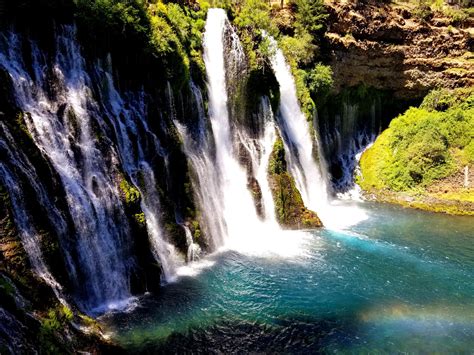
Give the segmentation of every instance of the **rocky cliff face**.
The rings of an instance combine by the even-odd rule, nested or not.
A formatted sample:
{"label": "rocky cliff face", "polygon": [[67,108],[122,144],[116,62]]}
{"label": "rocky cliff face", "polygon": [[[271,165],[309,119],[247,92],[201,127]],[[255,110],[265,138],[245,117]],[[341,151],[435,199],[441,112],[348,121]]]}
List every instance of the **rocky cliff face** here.
{"label": "rocky cliff face", "polygon": [[389,5],[380,5],[332,2],[327,5],[329,16],[326,36],[329,64],[333,67],[336,91],[347,86],[354,86],[362,83],[379,89],[392,90],[397,98],[421,98],[431,89],[437,87],[466,87],[474,85],[474,40],[472,30],[472,19],[467,19],[463,27],[450,25],[450,19],[434,12],[433,17],[423,22],[415,17],[413,10]]}

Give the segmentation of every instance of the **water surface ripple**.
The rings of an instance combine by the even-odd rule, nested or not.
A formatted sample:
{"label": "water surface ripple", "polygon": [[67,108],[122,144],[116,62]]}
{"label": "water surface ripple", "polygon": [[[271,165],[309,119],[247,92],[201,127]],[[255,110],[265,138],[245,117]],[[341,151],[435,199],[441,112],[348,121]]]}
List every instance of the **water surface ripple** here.
{"label": "water surface ripple", "polygon": [[[301,245],[301,254],[285,256],[275,254],[250,254],[229,250],[209,257],[215,264],[193,277],[182,277],[178,282],[164,287],[160,294],[145,296],[133,312],[109,314],[103,317],[112,338],[132,352],[276,352],[305,353],[342,351],[347,352],[470,352],[474,347],[474,227],[472,218],[446,216],[402,209],[390,206],[365,204],[364,208],[370,218],[347,231],[308,231],[306,243]],[[287,242],[291,244],[294,234],[289,233]]]}

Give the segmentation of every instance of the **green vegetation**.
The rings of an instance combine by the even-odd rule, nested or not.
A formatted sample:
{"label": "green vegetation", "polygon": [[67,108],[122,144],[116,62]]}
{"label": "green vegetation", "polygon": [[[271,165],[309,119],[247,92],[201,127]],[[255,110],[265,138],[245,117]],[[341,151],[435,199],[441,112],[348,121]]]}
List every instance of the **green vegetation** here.
{"label": "green vegetation", "polygon": [[435,13],[449,18],[452,25],[459,26],[464,26],[468,18],[474,15],[474,9],[470,0],[463,0],[457,1],[456,7],[451,6],[444,0],[403,0],[400,2],[413,6],[413,13],[414,17],[423,22],[427,22],[433,18]]}
{"label": "green vegetation", "polygon": [[453,91],[442,89],[431,92],[424,100],[419,108],[411,108],[402,115],[392,121],[389,128],[381,134],[373,146],[364,153],[360,162],[362,174],[357,180],[364,190],[376,193],[380,191],[397,192],[405,192],[424,195],[430,189],[434,191],[436,186],[441,185],[446,198],[448,193],[463,200],[465,193],[461,182],[450,181],[455,174],[459,174],[465,166],[474,166],[474,89],[460,89]]}
{"label": "green vegetation", "polygon": [[50,309],[47,313],[41,320],[41,326],[39,334],[39,339],[42,353],[46,353],[50,354],[55,353],[60,353],[64,352],[63,345],[58,335],[73,319],[73,313],[66,305],[60,305],[59,307]]}
{"label": "green vegetation", "polygon": [[146,224],[146,220],[145,216],[143,212],[141,212],[133,215],[134,218],[137,223],[141,226],[145,226]]}
{"label": "green vegetation", "polygon": [[295,19],[296,17],[296,26],[297,30],[302,32],[306,31],[314,37],[318,36],[323,28],[324,21],[326,20],[327,16],[325,13],[324,4],[324,0],[294,0],[292,5],[296,7]]}
{"label": "green vegetation", "polygon": [[284,145],[283,141],[280,137],[274,144],[271,158],[269,162],[269,174],[281,174],[285,172],[287,168],[285,157]]}
{"label": "green vegetation", "polygon": [[125,177],[122,177],[119,186],[126,203],[129,204],[134,204],[139,201],[140,197],[140,193],[138,189],[136,187],[129,183]]}
{"label": "green vegetation", "polygon": [[413,12],[414,17],[421,21],[429,21],[433,16],[433,12],[430,5],[430,1],[426,0],[419,0],[417,5]]}
{"label": "green vegetation", "polygon": [[[273,53],[268,39],[262,35],[262,30],[276,38],[293,72],[299,100],[306,116],[311,120],[316,107],[315,102],[322,101],[332,87],[332,72],[330,67],[323,65],[319,57],[319,45],[324,34],[326,15],[323,0],[295,0],[288,2],[285,9],[290,11],[295,16],[291,22],[281,20],[278,8],[271,9],[268,0],[240,0],[235,2],[223,1],[214,1],[211,5],[222,7],[228,10],[229,16],[238,31],[240,39],[248,60],[249,68],[249,80],[255,83],[251,78],[268,81],[263,74],[259,75],[255,73],[266,73],[269,69],[269,59]],[[274,94],[274,98],[278,99]]]}
{"label": "green vegetation", "polygon": [[268,2],[264,0],[245,0],[234,3],[230,12],[230,17],[233,18],[233,22],[238,30],[240,39],[248,59],[250,70],[263,70],[269,54],[269,49],[268,40],[264,39],[262,35],[262,30],[274,36],[278,36],[278,30],[272,21],[270,14],[270,7]]}
{"label": "green vegetation", "polygon": [[56,309],[50,309],[48,312],[46,317],[42,320],[42,324],[44,328],[50,331],[60,330],[64,323],[69,322],[73,319],[73,313],[66,305],[62,305]]}
{"label": "green vegetation", "polygon": [[316,108],[315,102],[322,102],[329,92],[333,83],[331,68],[318,61],[319,49],[320,41],[324,34],[325,22],[327,15],[324,8],[324,2],[320,0],[313,1],[309,0],[294,0],[289,4],[295,14],[295,20],[293,27],[292,35],[284,35],[279,39],[280,45],[292,69],[298,96],[303,111],[310,122]]}
{"label": "green vegetation", "polygon": [[192,223],[192,225],[193,237],[195,241],[199,240],[201,236],[201,230],[199,222],[197,220],[193,220]]}
{"label": "green vegetation", "polygon": [[190,75],[190,71],[195,70],[197,76],[202,76],[203,64],[201,57],[201,37],[205,22],[205,18],[208,4],[204,3],[202,7],[190,7],[171,2],[165,3],[161,1],[129,0],[75,0],[77,8],[76,15],[85,28],[93,29],[97,35],[104,31],[110,36],[116,36],[134,43],[143,54],[159,60],[167,79],[174,79],[173,84],[176,88],[180,88],[188,82]]}

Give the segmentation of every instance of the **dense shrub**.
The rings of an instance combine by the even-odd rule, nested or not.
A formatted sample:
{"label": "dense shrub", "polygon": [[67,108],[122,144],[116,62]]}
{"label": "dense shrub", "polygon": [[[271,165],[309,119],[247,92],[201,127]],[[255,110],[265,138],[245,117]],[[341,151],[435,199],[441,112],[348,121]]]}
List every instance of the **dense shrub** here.
{"label": "dense shrub", "polygon": [[[428,186],[435,180],[446,177],[458,170],[465,164],[474,164],[473,146],[474,134],[474,97],[473,90],[468,97],[465,90],[460,90],[453,92],[436,90],[427,96],[420,108],[411,108],[402,115],[393,120],[388,129],[378,138],[373,146],[364,153],[361,161],[362,177],[359,181],[365,190],[386,188],[396,191],[404,191]],[[458,97],[465,97],[462,101]]]}
{"label": "dense shrub", "polygon": [[202,8],[198,6],[192,7],[180,5],[176,3],[164,3],[160,1],[149,2],[144,0],[75,0],[77,7],[76,16],[83,28],[88,28],[92,37],[106,36],[108,38],[119,38],[118,43],[127,40],[130,48],[135,47],[146,55],[159,60],[168,79],[173,79],[173,85],[182,85],[188,81],[190,69],[194,65],[197,70],[202,71],[203,67],[201,56],[201,36],[204,28],[206,12],[209,4],[204,2]]}
{"label": "dense shrub", "polygon": [[329,93],[333,85],[333,76],[332,67],[328,66],[318,63],[315,67],[311,69],[306,72],[306,84],[310,92],[311,96],[316,98],[320,100],[324,100]]}

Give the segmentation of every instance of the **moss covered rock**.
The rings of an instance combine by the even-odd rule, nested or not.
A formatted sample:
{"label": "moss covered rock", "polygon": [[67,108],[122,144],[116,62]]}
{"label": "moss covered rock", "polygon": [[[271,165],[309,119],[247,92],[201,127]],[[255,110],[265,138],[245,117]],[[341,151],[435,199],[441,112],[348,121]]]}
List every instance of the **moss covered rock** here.
{"label": "moss covered rock", "polygon": [[277,219],[281,226],[289,229],[312,228],[321,227],[322,224],[316,213],[306,208],[299,192],[296,186],[293,178],[287,169],[287,164],[285,158],[285,153],[282,139],[278,138],[274,145],[270,160],[268,172],[273,197],[275,204],[275,211]]}

